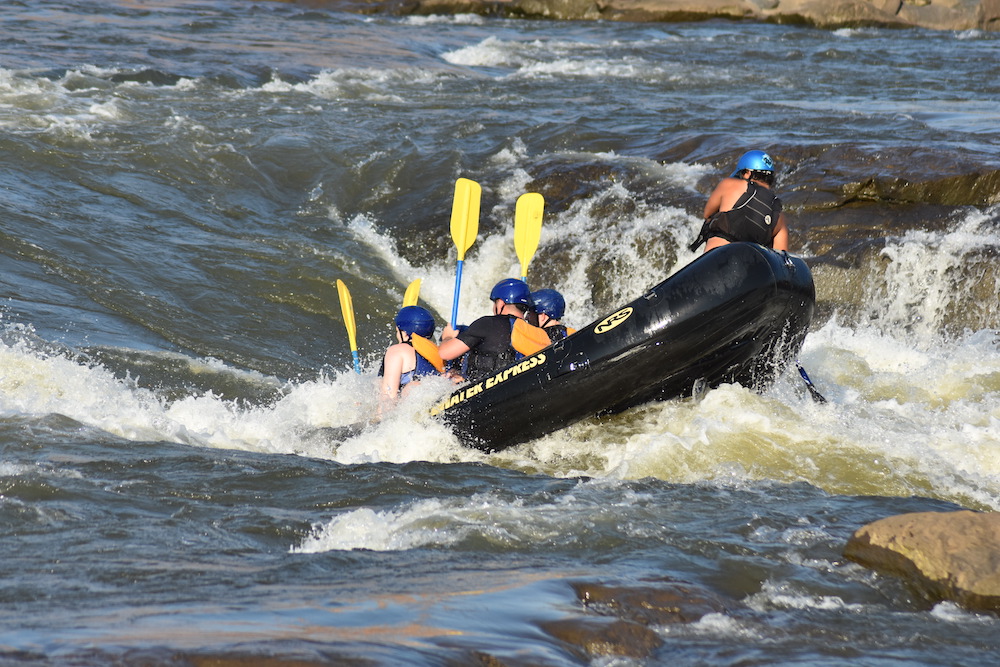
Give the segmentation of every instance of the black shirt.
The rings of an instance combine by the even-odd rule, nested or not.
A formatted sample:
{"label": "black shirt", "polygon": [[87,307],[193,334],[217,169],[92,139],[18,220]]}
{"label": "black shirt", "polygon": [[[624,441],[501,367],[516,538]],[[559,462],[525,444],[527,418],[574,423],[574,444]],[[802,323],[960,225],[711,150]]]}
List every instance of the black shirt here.
{"label": "black shirt", "polygon": [[516,352],[511,345],[511,331],[516,317],[511,315],[495,315],[482,317],[476,320],[456,337],[470,348],[463,366],[464,376],[471,381],[478,381],[507,366],[515,360]]}

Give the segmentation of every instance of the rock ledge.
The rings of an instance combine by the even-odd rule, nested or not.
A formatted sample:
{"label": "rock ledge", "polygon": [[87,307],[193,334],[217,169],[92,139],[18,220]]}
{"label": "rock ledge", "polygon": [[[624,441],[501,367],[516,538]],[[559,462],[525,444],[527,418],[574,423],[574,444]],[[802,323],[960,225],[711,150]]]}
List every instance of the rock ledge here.
{"label": "rock ledge", "polygon": [[1000,0],[298,0],[298,4],[367,14],[420,15],[464,13],[514,18],[573,20],[600,20],[646,22],[678,22],[720,19],[743,20],[805,25],[828,29],[871,26],[962,31],[967,30],[1000,31]]}
{"label": "rock ledge", "polygon": [[970,511],[916,513],[893,516],[871,523],[855,532],[846,545],[844,556],[868,567],[907,578],[925,597],[933,601],[952,600],[972,610],[1000,611],[1000,512],[979,513]]}

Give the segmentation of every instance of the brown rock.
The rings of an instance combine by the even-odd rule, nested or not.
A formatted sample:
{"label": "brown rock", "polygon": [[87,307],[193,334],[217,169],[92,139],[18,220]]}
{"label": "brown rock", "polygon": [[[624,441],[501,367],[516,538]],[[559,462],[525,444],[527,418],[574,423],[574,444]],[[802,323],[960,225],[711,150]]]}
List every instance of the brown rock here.
{"label": "brown rock", "polygon": [[846,544],[844,556],[872,569],[899,575],[909,580],[930,600],[952,600],[970,609],[1000,611],[1000,512],[979,513],[970,511],[917,513],[894,516],[874,522],[856,531]]}
{"label": "brown rock", "polygon": [[624,586],[595,582],[578,582],[573,584],[574,593],[585,609],[585,615],[573,615],[563,619],[541,623],[540,627],[551,636],[566,644],[570,650],[591,658],[606,656],[621,656],[637,659],[648,658],[662,645],[663,641],[654,628],[670,624],[695,622],[707,614],[725,612],[730,605],[714,593],[696,585],[667,579],[648,580],[648,585],[634,585]]}
{"label": "brown rock", "polygon": [[905,23],[932,29],[943,30],[966,30],[979,27],[981,22],[979,14],[982,2],[979,0],[908,0],[900,8],[898,15]]}
{"label": "brown rock", "polygon": [[[760,10],[758,5],[747,0],[600,0],[601,19],[610,20],[648,22],[679,22],[705,20],[710,18],[749,19],[755,18]],[[543,3],[548,0],[536,0]]]}
{"label": "brown rock", "polygon": [[574,585],[577,596],[589,610],[648,625],[662,625],[693,622],[710,613],[717,613],[726,611],[726,604],[714,594],[693,585],[675,582],[646,587],[626,587],[592,583],[579,583]]}
{"label": "brown rock", "polygon": [[859,0],[781,0],[775,9],[761,12],[763,18],[780,23],[804,23],[818,27],[833,29],[845,27],[876,26],[907,27],[907,22],[895,12],[896,7],[881,1]]}
{"label": "brown rock", "polygon": [[925,203],[949,206],[988,206],[1000,203],[1000,169],[982,172],[976,172],[919,182],[913,182],[897,177],[872,177],[863,182],[844,184],[843,189],[843,201],[874,201],[898,203]]}
{"label": "brown rock", "polygon": [[980,7],[979,25],[985,30],[989,30],[996,31],[1000,30],[1000,0],[982,0]]}
{"label": "brown rock", "polygon": [[570,619],[543,623],[542,627],[547,633],[565,643],[580,648],[588,656],[592,657],[618,655],[633,658],[646,658],[663,643],[661,638],[652,630],[639,624],[617,619],[593,618],[591,619]]}
{"label": "brown rock", "polygon": [[903,3],[903,0],[872,0],[872,4],[877,10],[893,14],[897,14]]}
{"label": "brown rock", "polygon": [[1000,0],[294,0],[302,4],[331,7],[346,11],[408,15],[468,13],[492,16],[580,20],[609,20],[647,22],[670,22],[695,21],[719,18],[811,25],[822,28],[866,26],[916,27],[944,30],[1000,30]]}

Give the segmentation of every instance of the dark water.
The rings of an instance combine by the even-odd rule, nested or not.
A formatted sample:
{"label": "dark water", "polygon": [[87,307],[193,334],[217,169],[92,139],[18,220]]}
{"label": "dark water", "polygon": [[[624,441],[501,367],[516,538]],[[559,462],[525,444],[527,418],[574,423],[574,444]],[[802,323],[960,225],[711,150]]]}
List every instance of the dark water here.
{"label": "dark water", "polygon": [[[997,619],[924,600],[904,584],[844,561],[843,543],[860,524],[908,510],[1000,509],[1000,356],[997,257],[1000,240],[1000,86],[995,75],[1000,38],[987,33],[812,29],[730,23],[628,24],[499,21],[474,17],[365,17],[271,2],[42,2],[0,6],[0,328],[0,564],[0,653],[5,664],[196,664],[251,656],[322,663],[575,665],[732,664],[994,665],[1000,657]],[[378,426],[344,439],[335,428],[367,418],[375,403],[375,372],[406,285],[421,277],[421,299],[445,321],[450,312],[456,257],[448,226],[454,181],[462,175],[483,184],[481,233],[466,258],[460,320],[485,314],[488,286],[520,271],[511,235],[514,201],[527,190],[545,194],[547,215],[528,281],[566,294],[569,325],[581,327],[686,264],[705,196],[743,151],[758,146],[778,158],[778,189],[791,213],[792,245],[813,267],[821,307],[800,359],[829,402],[815,405],[791,373],[763,395],[726,385],[695,401],[666,402],[544,436],[500,455],[465,449],[426,412],[446,387],[428,382]],[[596,585],[653,593],[682,584],[715,603],[679,623],[640,619],[653,635],[608,649],[568,639],[558,628],[586,629],[619,617],[579,593]],[[336,290],[337,278],[351,287],[364,374],[355,375]]]}

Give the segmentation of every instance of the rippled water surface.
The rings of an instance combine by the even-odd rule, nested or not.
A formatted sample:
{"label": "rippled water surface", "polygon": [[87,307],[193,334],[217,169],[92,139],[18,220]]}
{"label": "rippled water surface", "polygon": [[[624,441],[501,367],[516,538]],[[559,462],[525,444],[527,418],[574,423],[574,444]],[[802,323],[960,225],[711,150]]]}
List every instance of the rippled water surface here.
{"label": "rippled water surface", "polygon": [[[0,648],[5,664],[187,664],[252,656],[320,663],[573,665],[736,664],[995,665],[998,619],[924,599],[902,582],[843,559],[844,541],[866,522],[906,511],[1000,510],[1000,279],[996,269],[1000,232],[1000,86],[994,73],[1000,42],[995,34],[864,29],[832,31],[742,23],[640,24],[512,21],[475,17],[362,16],[273,2],[38,2],[0,5],[0,491]],[[735,385],[586,422],[495,455],[467,449],[427,413],[448,383],[425,382],[382,421],[353,436],[339,428],[368,419],[375,406],[376,372],[407,284],[420,277],[422,302],[444,322],[450,313],[457,254],[448,227],[455,178],[470,177],[484,186],[479,236],[465,259],[460,320],[486,315],[489,286],[520,271],[512,234],[514,201],[527,190],[546,196],[543,232],[528,281],[566,294],[568,324],[581,328],[687,264],[707,192],[750,147],[771,151],[792,229],[792,249],[814,269],[819,307],[800,359],[828,403],[812,403],[794,369],[761,395]],[[680,620],[599,603],[601,586],[650,601],[683,587],[690,615]],[[352,293],[362,371],[356,375],[335,285],[341,278]],[[592,640],[620,618],[643,630],[616,642]]]}

